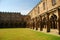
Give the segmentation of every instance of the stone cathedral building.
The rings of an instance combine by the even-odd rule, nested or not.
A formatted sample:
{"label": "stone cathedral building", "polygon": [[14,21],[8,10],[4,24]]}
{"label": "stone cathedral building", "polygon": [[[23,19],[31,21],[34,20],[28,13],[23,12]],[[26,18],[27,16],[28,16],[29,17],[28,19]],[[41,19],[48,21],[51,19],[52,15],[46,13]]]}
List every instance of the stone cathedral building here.
{"label": "stone cathedral building", "polygon": [[50,32],[51,29],[57,29],[60,35],[60,0],[41,0],[41,2],[40,2],[27,14],[30,15],[31,18],[30,23],[30,28],[31,28],[35,29],[35,27],[37,31],[38,29],[39,27],[41,32],[42,30],[43,32],[43,28],[44,28],[48,29],[45,31]]}
{"label": "stone cathedral building", "polygon": [[17,27],[22,28],[20,27],[26,28],[27,27],[27,23],[29,16],[25,15],[21,15],[21,13],[15,12],[0,12],[0,28],[19,28]]}

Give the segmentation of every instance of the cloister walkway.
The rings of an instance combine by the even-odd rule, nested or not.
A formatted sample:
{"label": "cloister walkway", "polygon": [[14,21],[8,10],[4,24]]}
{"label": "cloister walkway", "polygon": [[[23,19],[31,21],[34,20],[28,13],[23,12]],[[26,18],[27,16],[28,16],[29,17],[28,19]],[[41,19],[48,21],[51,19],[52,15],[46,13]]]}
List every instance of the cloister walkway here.
{"label": "cloister walkway", "polygon": [[[39,27],[37,31],[41,32],[48,34],[50,34],[58,36],[60,36],[58,33],[58,29],[50,29],[52,30],[48,33],[47,32],[46,28],[43,28],[43,31],[40,31],[40,29]],[[36,31],[36,29],[33,30]]]}

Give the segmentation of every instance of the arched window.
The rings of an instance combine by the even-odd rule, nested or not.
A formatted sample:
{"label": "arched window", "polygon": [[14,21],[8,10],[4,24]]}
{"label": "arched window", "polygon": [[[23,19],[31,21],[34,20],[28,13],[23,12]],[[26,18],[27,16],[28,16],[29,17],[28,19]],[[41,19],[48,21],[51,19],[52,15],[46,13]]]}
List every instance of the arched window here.
{"label": "arched window", "polygon": [[43,8],[45,11],[45,2],[43,2]]}
{"label": "arched window", "polygon": [[56,0],[52,0],[52,6],[56,5]]}
{"label": "arched window", "polygon": [[40,7],[38,5],[38,15],[40,12]]}

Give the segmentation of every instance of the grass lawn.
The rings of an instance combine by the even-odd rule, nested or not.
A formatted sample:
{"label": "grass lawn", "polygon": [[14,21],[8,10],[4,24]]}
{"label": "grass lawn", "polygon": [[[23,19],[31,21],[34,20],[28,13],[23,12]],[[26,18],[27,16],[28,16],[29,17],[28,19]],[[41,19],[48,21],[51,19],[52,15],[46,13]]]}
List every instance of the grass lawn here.
{"label": "grass lawn", "polygon": [[31,30],[27,28],[23,29],[25,28],[8,28],[4,29],[0,29],[0,40],[60,40],[60,37],[48,34],[46,34],[39,32]]}

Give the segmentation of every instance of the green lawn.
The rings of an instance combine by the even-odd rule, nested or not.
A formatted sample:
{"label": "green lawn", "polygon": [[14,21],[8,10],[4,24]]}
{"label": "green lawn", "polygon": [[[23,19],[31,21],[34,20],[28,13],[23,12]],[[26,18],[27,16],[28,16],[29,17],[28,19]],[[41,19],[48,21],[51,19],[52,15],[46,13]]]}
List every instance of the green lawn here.
{"label": "green lawn", "polygon": [[0,40],[60,40],[60,37],[52,35],[46,34],[39,32],[31,30],[27,28],[23,29],[25,28],[8,28],[4,29],[0,29]]}

